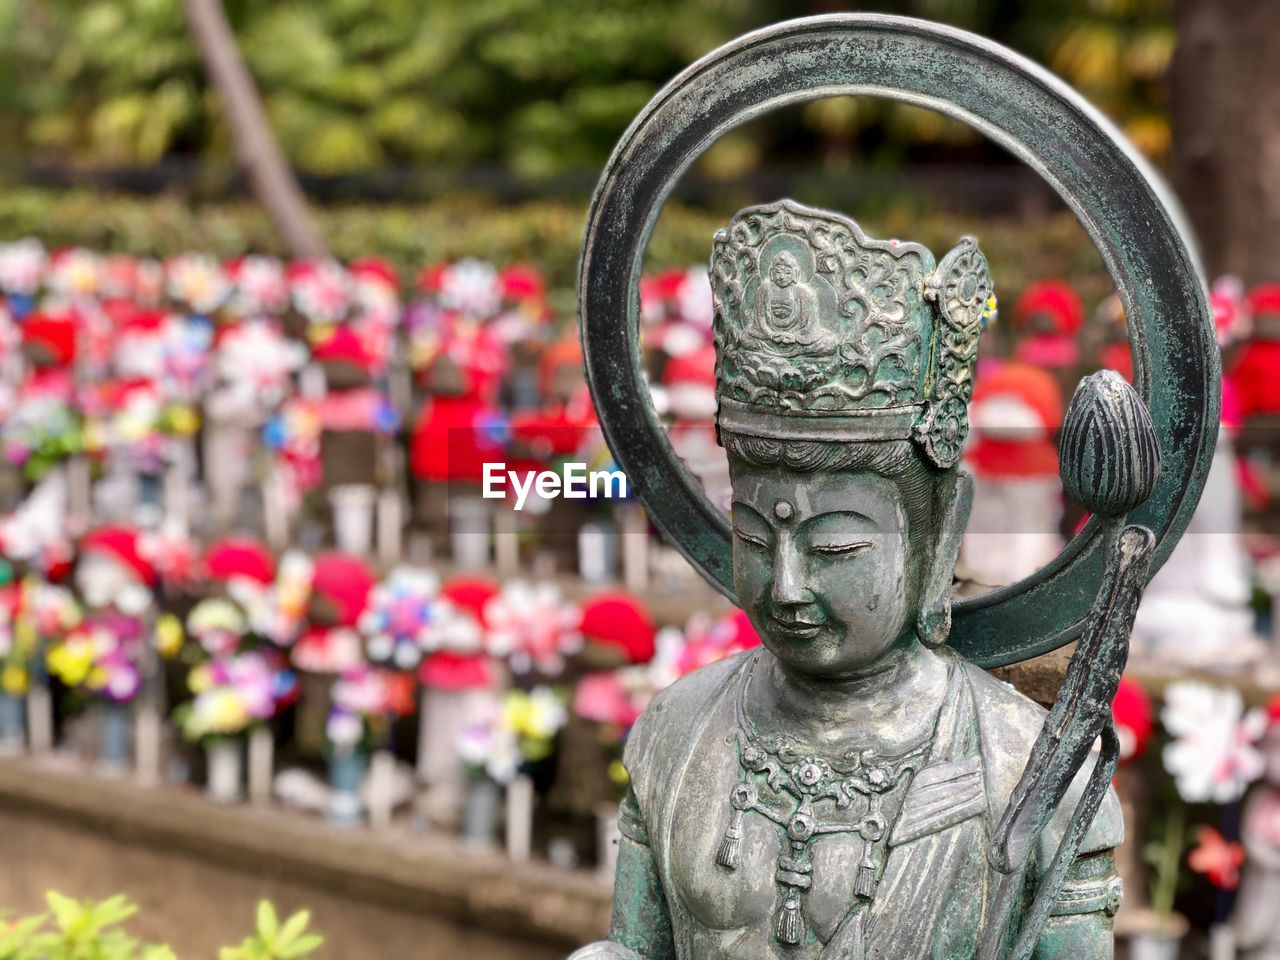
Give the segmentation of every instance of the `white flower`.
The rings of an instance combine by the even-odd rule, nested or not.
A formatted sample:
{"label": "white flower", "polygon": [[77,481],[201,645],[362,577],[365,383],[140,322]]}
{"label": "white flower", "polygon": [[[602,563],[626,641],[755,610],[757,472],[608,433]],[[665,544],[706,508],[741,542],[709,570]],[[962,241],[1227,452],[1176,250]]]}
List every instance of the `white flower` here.
{"label": "white flower", "polygon": [[433,615],[420,634],[420,646],[425,653],[441,650],[459,654],[477,653],[482,649],[483,629],[480,623],[468,610],[458,607],[445,598],[440,598],[433,603]]}
{"label": "white flower", "polygon": [[167,286],[171,297],[176,301],[185,304],[198,314],[210,314],[222,304],[232,291],[220,263],[211,256],[194,253],[185,253],[175,257],[166,264]]}
{"label": "white flower", "polygon": [[364,723],[361,718],[341,710],[333,710],[328,717],[326,725],[326,733],[329,740],[333,745],[341,747],[350,747],[360,742],[364,734]]}
{"label": "white flower", "polygon": [[487,318],[496,312],[501,303],[501,290],[497,270],[489,263],[468,257],[452,265],[445,271],[441,279],[440,301],[446,307],[480,318]]}
{"label": "white flower", "polygon": [[260,398],[260,406],[265,411],[280,401],[290,388],[290,376],[305,363],[305,356],[297,345],[287,340],[277,326],[268,322],[248,322],[232,328],[220,339],[217,349],[217,367],[219,375],[228,384],[249,391]]}
{"label": "white flower", "polygon": [[1166,769],[1175,779],[1179,794],[1187,802],[1227,803],[1238,799],[1249,784],[1260,776],[1264,768],[1264,757],[1254,745],[1265,729],[1266,716],[1256,709],[1245,715],[1242,699],[1235,689],[1188,681],[1175,683],[1167,688],[1161,717],[1166,728],[1175,739],[1164,748],[1163,758]]}
{"label": "white flower", "polygon": [[485,767],[487,775],[497,783],[508,785],[516,778],[522,759],[516,738],[507,731],[501,731],[493,739]]}
{"label": "white flower", "polygon": [[708,341],[708,337],[702,330],[687,322],[673,322],[663,327],[658,346],[671,357],[679,357],[688,356],[704,346]]}
{"label": "white flower", "polygon": [[294,304],[301,313],[311,321],[319,323],[335,323],[343,319],[349,310],[351,294],[351,279],[345,268],[335,261],[327,260],[315,264],[311,270],[307,271],[295,279],[292,292]]}
{"label": "white flower", "polygon": [[281,313],[288,304],[289,290],[283,266],[277,258],[256,255],[243,257],[236,272],[234,296],[237,308],[243,315],[254,316],[264,313]]}
{"label": "white flower", "polygon": [[495,782],[506,784],[513,780],[521,761],[517,740],[513,732],[497,725],[491,717],[488,721],[469,724],[459,734],[455,744],[457,755],[464,765],[481,770]]}
{"label": "white flower", "polygon": [[712,289],[706,269],[698,266],[688,270],[680,287],[677,299],[677,306],[679,314],[684,320],[698,327],[709,330],[712,326],[714,317],[714,309]]}
{"label": "white flower", "polygon": [[567,707],[551,687],[541,685],[526,693],[517,690],[509,692],[504,699],[502,723],[502,728],[521,736],[540,740],[550,740],[563,728],[568,718]]}
{"label": "white flower", "polygon": [[551,582],[532,583],[514,579],[504,584],[501,593],[489,601],[485,611],[489,626],[488,641],[490,652],[499,656],[509,656],[512,667],[521,674],[535,668],[546,674],[557,674],[563,668],[564,656],[582,649],[582,637],[578,630],[581,620],[580,609],[564,599],[558,586]]}
{"label": "white flower", "polygon": [[48,256],[39,241],[32,238],[27,238],[17,242],[0,245],[0,289],[7,293],[32,296],[36,293],[48,264]]}
{"label": "white flower", "polygon": [[61,295],[70,297],[91,295],[95,293],[103,268],[102,258],[87,249],[77,247],[57,252],[50,260],[47,284],[50,289]]}

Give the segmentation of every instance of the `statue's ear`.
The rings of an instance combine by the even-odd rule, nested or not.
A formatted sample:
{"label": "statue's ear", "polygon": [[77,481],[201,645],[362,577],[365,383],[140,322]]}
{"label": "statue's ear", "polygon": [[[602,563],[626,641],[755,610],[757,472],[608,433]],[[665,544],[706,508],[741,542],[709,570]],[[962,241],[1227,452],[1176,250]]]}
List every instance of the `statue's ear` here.
{"label": "statue's ear", "polygon": [[935,493],[934,515],[935,519],[935,536],[930,555],[926,556],[921,585],[917,632],[923,643],[936,646],[944,644],[949,636],[951,621],[951,592],[955,566],[971,508],[973,493],[972,478],[958,468],[946,472]]}

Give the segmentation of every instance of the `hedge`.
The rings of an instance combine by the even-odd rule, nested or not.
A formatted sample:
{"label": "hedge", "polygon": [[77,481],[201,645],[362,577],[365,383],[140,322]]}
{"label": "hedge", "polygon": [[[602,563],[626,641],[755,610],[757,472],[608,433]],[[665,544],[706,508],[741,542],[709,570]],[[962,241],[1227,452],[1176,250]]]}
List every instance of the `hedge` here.
{"label": "hedge", "polygon": [[[336,256],[344,260],[373,255],[386,256],[412,278],[423,264],[472,256],[502,264],[519,261],[536,263],[546,274],[557,306],[571,315],[577,258],[586,214],[586,205],[560,200],[542,200],[500,206],[481,198],[451,197],[418,204],[375,205],[358,203],[316,207],[314,213]],[[248,201],[191,204],[174,196],[141,197],[76,189],[18,188],[0,192],[0,242],[34,235],[48,246],[81,245],[100,251],[164,257],[190,248],[229,257],[251,251],[284,254],[280,240],[260,208]],[[1033,279],[1058,275],[1073,282],[1087,302],[1096,302],[1113,289],[1100,258],[1071,214],[1059,210],[1031,218],[978,218],[944,212],[922,212],[909,202],[884,206],[862,224],[872,236],[895,236],[925,243],[940,256],[964,234],[976,234],[991,262],[998,289],[1007,300]],[[649,266],[655,269],[706,262],[712,235],[733,210],[714,211],[669,202],[663,213],[649,248]]]}

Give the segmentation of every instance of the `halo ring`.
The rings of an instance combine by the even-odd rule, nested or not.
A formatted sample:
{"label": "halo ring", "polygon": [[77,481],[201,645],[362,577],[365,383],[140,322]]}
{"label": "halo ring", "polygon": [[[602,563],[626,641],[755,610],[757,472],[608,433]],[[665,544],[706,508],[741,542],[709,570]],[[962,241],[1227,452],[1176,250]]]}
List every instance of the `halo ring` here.
{"label": "halo ring", "polygon": [[[640,364],[638,289],[644,254],[661,206],[684,171],[720,136],[761,114],[791,104],[836,95],[876,95],[928,108],[964,122],[1012,152],[1041,175],[1074,211],[1104,258],[1127,313],[1136,387],[1152,411],[1162,457],[1162,474],[1152,497],[1130,516],[1157,534],[1151,573],[1163,563],[1190,520],[1208,473],[1218,426],[1220,362],[1205,293],[1188,237],[1162,183],[1110,123],[1065,84],[1029,60],[974,34],[910,18],[862,14],[837,14],[787,21],[744,36],[694,62],[655,96],[623,135],[603,173],[592,201],[579,268],[579,308],[588,381],[610,449],[657,526],[713,586],[733,599],[730,527],[674,453],[651,403]],[[1051,563],[1027,578],[984,596],[955,603],[951,646],[985,667],[1012,663],[1050,651],[1078,637],[1102,576],[1100,524],[1092,520]]]}

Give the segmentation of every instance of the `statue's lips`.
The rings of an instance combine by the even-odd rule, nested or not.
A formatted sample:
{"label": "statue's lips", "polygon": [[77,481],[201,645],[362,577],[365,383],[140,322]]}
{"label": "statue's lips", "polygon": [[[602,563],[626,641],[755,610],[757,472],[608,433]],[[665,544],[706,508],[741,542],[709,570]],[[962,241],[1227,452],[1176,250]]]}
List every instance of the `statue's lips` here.
{"label": "statue's lips", "polygon": [[817,636],[825,624],[798,620],[787,620],[771,617],[770,622],[774,632],[790,639],[807,640]]}

